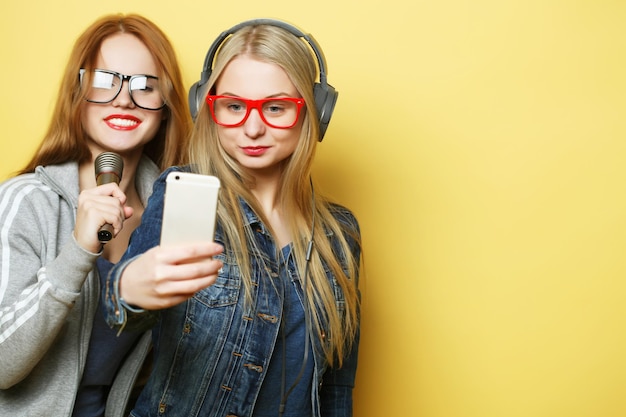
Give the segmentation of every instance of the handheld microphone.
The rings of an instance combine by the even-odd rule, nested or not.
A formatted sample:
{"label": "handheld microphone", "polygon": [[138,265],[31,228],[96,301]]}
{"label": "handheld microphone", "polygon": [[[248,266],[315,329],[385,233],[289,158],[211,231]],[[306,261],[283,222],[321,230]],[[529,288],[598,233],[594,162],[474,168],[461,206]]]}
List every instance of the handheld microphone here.
{"label": "handheld microphone", "polygon": [[[119,185],[122,176],[123,168],[123,160],[121,156],[112,152],[103,152],[97,156],[94,162],[96,182],[98,186],[109,183],[114,182]],[[109,224],[104,224],[98,232],[98,238],[101,243],[105,243],[111,240],[113,236],[113,227]]]}

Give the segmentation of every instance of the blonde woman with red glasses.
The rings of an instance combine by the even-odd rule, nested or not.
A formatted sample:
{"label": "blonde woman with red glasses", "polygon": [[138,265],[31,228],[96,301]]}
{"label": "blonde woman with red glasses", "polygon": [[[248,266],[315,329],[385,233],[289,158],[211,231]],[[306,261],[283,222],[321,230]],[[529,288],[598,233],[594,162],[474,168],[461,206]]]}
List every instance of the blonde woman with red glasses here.
{"label": "blonde woman with red glasses", "polygon": [[[346,417],[352,415],[352,392],[356,372],[359,335],[359,299],[358,282],[361,247],[358,222],[348,209],[325,198],[313,184],[311,169],[315,150],[326,129],[338,95],[326,81],[325,63],[321,50],[311,36],[282,21],[264,19],[244,22],[221,34],[209,50],[200,81],[190,89],[190,106],[197,120],[190,141],[190,168],[173,168],[162,175],[126,256],[111,273],[105,293],[107,320],[118,329],[154,327],[155,368],[131,415],[135,417],[164,416]],[[215,236],[206,236],[205,241],[159,246],[167,174],[183,170],[215,176],[221,181]]]}

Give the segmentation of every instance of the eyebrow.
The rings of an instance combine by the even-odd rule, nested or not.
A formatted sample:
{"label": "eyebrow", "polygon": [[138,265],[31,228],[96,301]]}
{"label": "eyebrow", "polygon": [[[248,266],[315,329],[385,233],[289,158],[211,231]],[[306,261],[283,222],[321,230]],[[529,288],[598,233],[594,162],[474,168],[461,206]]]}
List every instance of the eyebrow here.
{"label": "eyebrow", "polygon": [[[289,97],[295,97],[285,92],[279,92],[281,93],[277,93],[264,97],[264,98],[268,99],[272,98]],[[222,95],[235,97],[240,98],[244,98],[249,99],[248,97],[244,97],[234,93],[228,92],[223,92],[215,95]]]}

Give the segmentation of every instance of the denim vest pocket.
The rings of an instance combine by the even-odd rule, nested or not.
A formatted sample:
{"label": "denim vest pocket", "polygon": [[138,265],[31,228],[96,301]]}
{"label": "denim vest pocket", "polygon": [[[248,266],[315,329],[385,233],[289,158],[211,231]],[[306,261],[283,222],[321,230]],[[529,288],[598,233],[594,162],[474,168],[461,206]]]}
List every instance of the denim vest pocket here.
{"label": "denim vest pocket", "polygon": [[216,258],[223,262],[223,266],[220,270],[216,282],[212,285],[198,292],[193,296],[194,300],[210,308],[219,308],[237,303],[240,291],[241,283],[239,268],[233,262],[229,262],[221,255]]}

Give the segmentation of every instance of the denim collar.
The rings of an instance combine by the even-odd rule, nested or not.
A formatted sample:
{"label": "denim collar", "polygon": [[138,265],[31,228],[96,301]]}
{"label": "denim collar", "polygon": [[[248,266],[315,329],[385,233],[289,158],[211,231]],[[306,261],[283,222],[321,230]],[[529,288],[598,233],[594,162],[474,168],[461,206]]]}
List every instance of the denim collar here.
{"label": "denim collar", "polygon": [[270,234],[268,229],[263,223],[258,216],[247,202],[246,200],[241,197],[239,197],[240,206],[243,212],[243,220],[244,226],[248,226],[254,230],[260,231],[262,233],[266,235]]}

